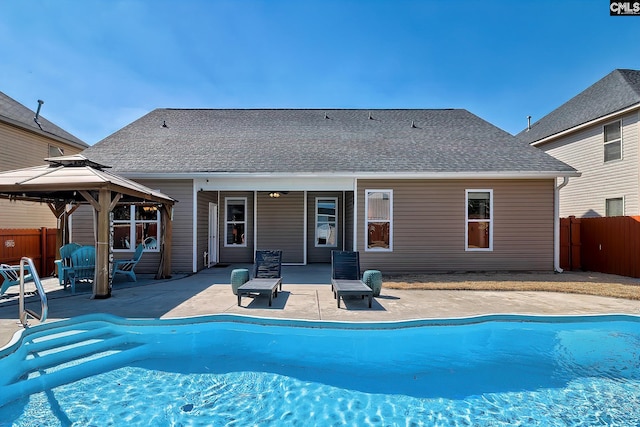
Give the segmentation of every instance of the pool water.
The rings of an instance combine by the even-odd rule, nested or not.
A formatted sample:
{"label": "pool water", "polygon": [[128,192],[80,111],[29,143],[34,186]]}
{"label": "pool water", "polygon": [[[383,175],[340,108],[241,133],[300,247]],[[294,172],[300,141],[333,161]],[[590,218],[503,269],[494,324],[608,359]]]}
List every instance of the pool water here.
{"label": "pool water", "polygon": [[[145,343],[144,356],[111,370],[93,372],[81,379],[20,397],[0,406],[0,425],[33,426],[117,426],[121,425],[178,426],[314,425],[393,426],[553,426],[640,425],[640,318],[632,316],[556,317],[491,316],[447,321],[422,321],[376,324],[296,322],[225,316],[179,322],[141,323],[119,319],[114,328],[124,335]],[[8,357],[0,359],[0,369],[13,367],[3,365]]]}

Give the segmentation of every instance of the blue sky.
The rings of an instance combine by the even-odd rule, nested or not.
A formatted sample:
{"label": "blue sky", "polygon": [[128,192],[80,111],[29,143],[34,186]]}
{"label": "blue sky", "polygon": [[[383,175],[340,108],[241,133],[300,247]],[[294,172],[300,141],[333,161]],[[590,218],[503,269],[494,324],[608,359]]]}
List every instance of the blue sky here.
{"label": "blue sky", "polygon": [[0,0],[0,91],[35,111],[38,98],[45,101],[40,114],[91,145],[156,108],[464,108],[513,134],[523,129],[529,114],[534,122],[616,68],[640,69],[640,16],[610,17],[608,0],[321,0],[32,0]]}

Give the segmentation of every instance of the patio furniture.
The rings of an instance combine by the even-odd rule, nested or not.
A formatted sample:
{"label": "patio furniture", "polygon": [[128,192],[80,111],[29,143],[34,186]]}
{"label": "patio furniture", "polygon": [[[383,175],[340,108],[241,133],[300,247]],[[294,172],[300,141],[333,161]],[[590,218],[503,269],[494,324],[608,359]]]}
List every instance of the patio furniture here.
{"label": "patio furniture", "polygon": [[237,288],[238,306],[241,306],[241,299],[243,295],[257,294],[260,295],[268,295],[269,299],[268,303],[271,307],[273,297],[277,297],[278,287],[282,290],[281,266],[282,254],[282,250],[260,250],[256,252],[254,278],[248,281]]}
{"label": "patio furniture", "polygon": [[[3,295],[9,287],[19,285],[20,281],[20,265],[14,265],[0,264],[0,275],[3,279],[2,285],[0,288],[0,295]],[[33,281],[33,278],[28,265],[25,265],[25,269],[24,282]]]}
{"label": "patio furniture", "polygon": [[373,296],[375,297],[379,296],[381,291],[382,285],[382,273],[378,270],[367,270],[363,273],[362,280],[367,286],[371,288],[373,292]]}
{"label": "patio furniture", "polygon": [[234,269],[231,273],[230,282],[232,289],[234,295],[237,295],[238,288],[244,284],[249,281],[249,269]]}
{"label": "patio furniture", "polygon": [[65,287],[66,279],[66,273],[70,267],[71,263],[71,254],[81,247],[81,245],[74,243],[69,243],[62,246],[59,251],[60,253],[60,259],[54,261],[60,285]]}
{"label": "patio furniture", "polygon": [[124,274],[135,282],[137,279],[134,270],[135,267],[140,260],[145,247],[142,243],[137,246],[132,259],[120,260],[115,260],[113,263],[113,272],[112,277],[114,277],[118,274]]}
{"label": "patio furniture", "polygon": [[147,237],[143,242],[145,250],[146,249],[156,250],[158,246],[156,238],[152,237]]}
{"label": "patio furniture", "polygon": [[332,269],[332,275],[331,280],[334,297],[337,301],[337,307],[340,308],[340,298],[346,296],[360,296],[363,298],[368,297],[368,307],[372,307],[373,290],[360,279],[359,253],[356,251],[331,251]]}
{"label": "patio furniture", "polygon": [[66,273],[67,279],[71,287],[72,294],[75,294],[75,289],[76,281],[93,282],[95,278],[95,259],[96,251],[94,246],[82,246],[71,254],[71,266]]}

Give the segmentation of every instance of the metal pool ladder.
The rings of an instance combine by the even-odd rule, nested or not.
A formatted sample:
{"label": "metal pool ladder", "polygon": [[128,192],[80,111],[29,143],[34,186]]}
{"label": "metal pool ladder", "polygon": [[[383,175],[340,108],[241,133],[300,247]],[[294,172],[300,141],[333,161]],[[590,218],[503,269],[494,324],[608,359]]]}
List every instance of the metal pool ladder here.
{"label": "metal pool ladder", "polygon": [[[28,317],[30,316],[38,320],[42,323],[46,321],[48,312],[48,305],[45,291],[40,281],[40,279],[33,262],[31,258],[26,257],[22,257],[20,261],[19,306],[19,318],[24,328],[28,328]],[[27,263],[31,272],[32,277],[41,301],[41,312],[39,314],[32,310],[25,308],[24,299],[24,270],[25,263]]]}

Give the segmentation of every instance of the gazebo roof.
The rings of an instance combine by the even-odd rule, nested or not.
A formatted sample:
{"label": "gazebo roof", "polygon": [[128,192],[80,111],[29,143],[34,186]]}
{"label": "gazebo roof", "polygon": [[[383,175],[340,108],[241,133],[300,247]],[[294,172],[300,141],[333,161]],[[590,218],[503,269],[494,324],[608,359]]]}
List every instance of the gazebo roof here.
{"label": "gazebo roof", "polygon": [[120,203],[159,203],[173,205],[176,200],[162,193],[135,182],[104,170],[110,167],[92,161],[79,154],[70,156],[47,158],[48,165],[39,166],[0,172],[0,198],[27,200],[46,202],[86,203],[86,199],[80,194],[80,190],[90,192],[105,189],[121,194]]}

